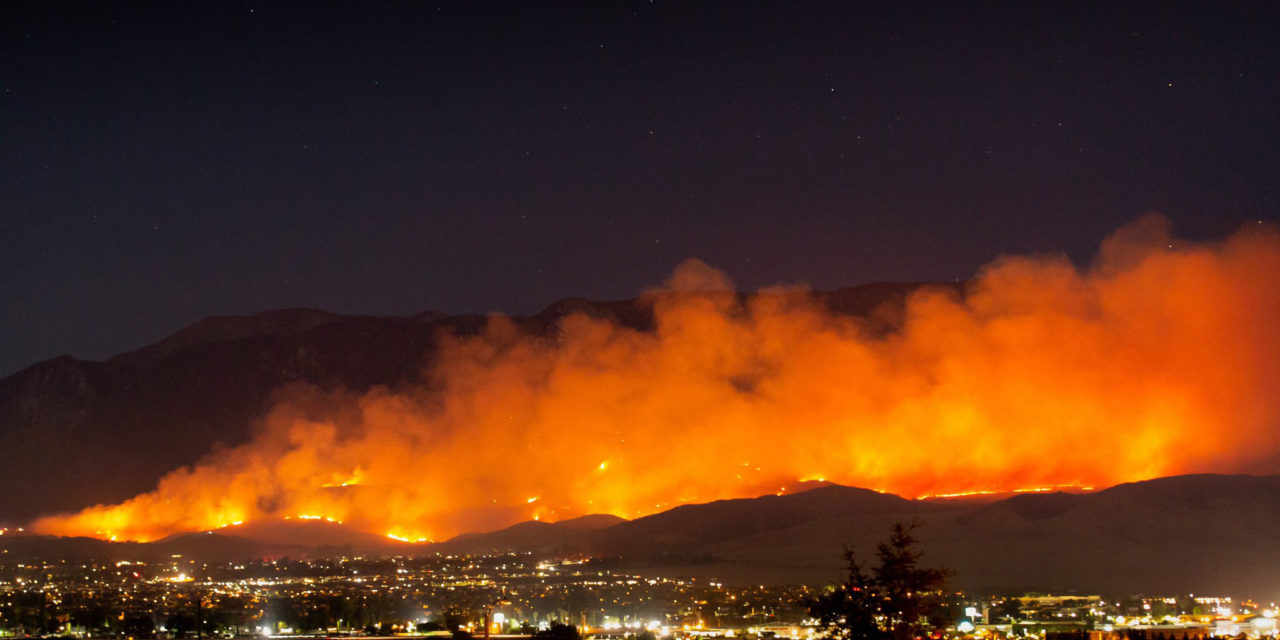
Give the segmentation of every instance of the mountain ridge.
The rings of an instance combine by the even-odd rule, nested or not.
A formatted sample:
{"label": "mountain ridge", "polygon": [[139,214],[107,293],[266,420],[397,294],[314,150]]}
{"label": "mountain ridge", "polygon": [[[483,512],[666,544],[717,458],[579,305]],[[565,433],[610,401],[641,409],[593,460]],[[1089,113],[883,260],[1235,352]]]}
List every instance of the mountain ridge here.
{"label": "mountain ridge", "polygon": [[[483,330],[489,318],[478,314],[451,315],[430,311],[411,316],[384,317],[340,314],[314,309],[301,308],[269,311],[247,316],[217,316],[197,321],[152,344],[97,362],[62,356],[37,363],[0,380],[0,448],[12,463],[0,466],[0,521],[22,522],[42,513],[72,511],[98,504],[116,503],[152,489],[160,478],[177,467],[193,464],[217,446],[235,446],[248,440],[254,423],[268,411],[278,390],[297,384],[361,393],[378,386],[394,389],[418,382],[435,360],[441,335],[473,336]],[[871,330],[886,330],[910,293],[929,286],[959,293],[960,285],[929,283],[874,283],[827,292],[792,292],[736,294],[742,301],[754,295],[808,295],[837,315],[859,319]],[[595,301],[584,298],[562,298],[533,315],[510,317],[519,330],[533,336],[553,336],[560,319],[580,312],[644,332],[653,329],[651,300],[643,296],[628,300]]]}
{"label": "mountain ridge", "polygon": [[1116,594],[1196,592],[1273,598],[1280,595],[1271,570],[1280,559],[1273,532],[1280,528],[1280,476],[1193,474],[1140,481],[1082,494],[1045,493],[1023,494],[984,502],[916,500],[838,485],[792,494],[686,505],[633,520],[597,515],[556,523],[529,521],[495,531],[465,534],[440,543],[408,544],[322,522],[293,522],[272,540],[247,537],[253,526],[181,535],[146,544],[29,535],[0,537],[10,558],[41,557],[132,559],[182,553],[185,557],[227,561],[270,556],[300,558],[362,554],[391,555],[494,553],[528,553],[537,558],[598,557],[617,569],[644,575],[692,577],[741,584],[821,584],[836,580],[843,565],[842,550],[846,544],[866,559],[896,522],[916,523],[923,564],[954,569],[954,587],[977,593],[1037,591]]}

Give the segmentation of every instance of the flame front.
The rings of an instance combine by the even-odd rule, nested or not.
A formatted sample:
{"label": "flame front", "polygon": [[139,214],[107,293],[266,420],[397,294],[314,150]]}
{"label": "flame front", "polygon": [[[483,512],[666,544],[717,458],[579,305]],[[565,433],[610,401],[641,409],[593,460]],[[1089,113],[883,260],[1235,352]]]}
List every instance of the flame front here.
{"label": "flame front", "polygon": [[1082,270],[1063,257],[1005,257],[984,268],[961,296],[942,289],[915,292],[890,332],[871,332],[861,320],[833,315],[801,291],[774,291],[737,302],[723,275],[693,260],[681,266],[666,288],[647,294],[657,326],[645,333],[579,314],[565,317],[555,338],[524,336],[505,318],[494,316],[481,336],[445,339],[436,365],[420,387],[345,397],[302,390],[278,402],[254,440],[167,475],[154,490],[125,502],[37,520],[38,532],[138,540],[264,518],[321,517],[401,540],[439,539],[528,519],[557,520],[596,512],[635,517],[686,503],[780,492],[805,477],[917,496],[1077,485],[1099,486],[1181,472],[1238,470],[1276,455],[1280,389],[1280,238],[1259,226],[1216,244],[1194,245],[1171,241],[1160,218],[1148,217],[1108,238],[1095,265]]}

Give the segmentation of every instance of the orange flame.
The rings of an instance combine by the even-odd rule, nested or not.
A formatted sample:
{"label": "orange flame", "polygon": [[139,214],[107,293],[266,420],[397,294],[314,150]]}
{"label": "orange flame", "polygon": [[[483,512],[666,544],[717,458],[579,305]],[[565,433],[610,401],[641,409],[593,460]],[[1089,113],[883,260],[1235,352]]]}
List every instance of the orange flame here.
{"label": "orange flame", "polygon": [[435,366],[420,387],[337,398],[311,390],[294,390],[271,411],[253,443],[212,454],[197,466],[173,471],[153,491],[120,503],[38,520],[38,532],[144,540],[231,522],[307,513],[404,540],[433,539],[533,518],[556,520],[600,511],[632,518],[687,501],[762,495],[806,477],[916,496],[1066,485],[1097,486],[1182,472],[1239,470],[1271,461],[1280,449],[1280,303],[1280,236],[1262,227],[1237,233],[1219,244],[1171,242],[1162,218],[1147,217],[1108,238],[1095,265],[1082,270],[1061,256],[1003,257],[981,270],[962,296],[940,289],[917,291],[887,335],[854,318],[833,315],[803,291],[773,290],[738,302],[723,275],[694,260],[679,267],[666,288],[645,295],[657,319],[654,331],[641,332],[576,313],[562,319],[556,339],[523,335],[509,319],[494,316],[481,336],[445,339]]}

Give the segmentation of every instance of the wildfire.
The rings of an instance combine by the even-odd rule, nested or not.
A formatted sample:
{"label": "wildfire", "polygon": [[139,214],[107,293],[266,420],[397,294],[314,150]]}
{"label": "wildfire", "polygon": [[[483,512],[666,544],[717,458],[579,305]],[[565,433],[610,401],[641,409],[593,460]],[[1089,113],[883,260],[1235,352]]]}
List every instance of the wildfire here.
{"label": "wildfire", "polygon": [[433,542],[429,537],[425,536],[400,535],[394,532],[388,532],[385,537],[405,543],[422,543]]}
{"label": "wildfire", "polygon": [[[313,514],[299,514],[296,516],[299,520],[318,521],[325,521],[330,523],[343,524],[342,520],[333,517]],[[283,519],[290,520],[293,516],[285,515]]]}
{"label": "wildfire", "polygon": [[917,500],[942,499],[983,496],[988,496],[1009,493],[1019,494],[1024,493],[1041,493],[1062,491],[1073,492],[1090,492],[1096,489],[1091,486],[1068,484],[1058,484],[1049,486],[1020,487],[1004,490],[985,489],[981,490],[971,490],[949,493],[928,494],[917,496]]}
{"label": "wildfire", "polygon": [[1037,493],[1052,492],[1066,490],[1093,491],[1094,487],[1066,484],[1056,485],[1044,487],[1035,487],[1017,488],[1013,489],[1013,493]]}
{"label": "wildfire", "polygon": [[999,493],[999,492],[992,490],[972,490],[950,493],[932,494],[927,494],[917,497],[918,500],[925,500],[939,498],[943,499],[965,497],[992,495]]}
{"label": "wildfire", "polygon": [[358,465],[345,479],[332,481],[328,483],[323,484],[322,487],[329,488],[337,488],[357,486],[364,482],[364,472]]}
{"label": "wildfire", "polygon": [[1280,236],[1256,226],[1213,244],[1172,242],[1159,218],[1145,218],[1105,241],[1095,264],[1081,269],[1062,256],[1004,257],[982,269],[960,295],[945,289],[922,289],[872,321],[835,315],[801,290],[772,290],[742,300],[723,275],[694,260],[681,266],[664,288],[645,294],[656,321],[652,331],[640,331],[578,313],[562,318],[554,339],[523,334],[512,321],[495,315],[479,335],[445,338],[422,386],[346,397],[305,390],[280,399],[253,442],[214,453],[198,465],[171,472],[153,491],[124,502],[41,519],[32,527],[40,532],[139,540],[264,518],[322,519],[406,540],[505,526],[528,518],[563,519],[596,512],[636,517],[697,497],[700,501],[783,493],[797,481],[817,479],[919,497],[1092,487],[1183,472],[1238,470],[1280,452],[1280,319]]}

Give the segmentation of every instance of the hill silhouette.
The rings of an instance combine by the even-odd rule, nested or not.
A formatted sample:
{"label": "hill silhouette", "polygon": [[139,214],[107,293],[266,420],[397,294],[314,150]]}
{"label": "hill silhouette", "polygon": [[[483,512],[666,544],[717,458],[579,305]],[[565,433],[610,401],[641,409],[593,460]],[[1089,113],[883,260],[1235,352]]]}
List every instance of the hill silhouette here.
{"label": "hill silhouette", "polygon": [[405,544],[330,523],[260,523],[205,533],[186,534],[147,544],[39,536],[3,536],[0,545],[11,559],[163,559],[176,553],[192,559],[231,560],[289,556],[294,558],[365,555],[528,553],[537,558],[593,556],[611,559],[614,567],[639,574],[695,577],[739,584],[825,584],[840,577],[844,544],[868,558],[894,522],[919,522],[916,532],[926,563],[955,570],[954,587],[977,593],[1012,591],[1114,594],[1196,592],[1274,599],[1280,596],[1272,569],[1280,559],[1273,532],[1280,529],[1280,476],[1228,476],[1207,474],[1169,477],[1121,485],[1089,494],[1029,494],[988,500],[909,500],[864,489],[830,486],[794,494],[688,505],[629,521],[603,514],[556,523],[527,522],[492,532],[466,534],[437,544]]}
{"label": "hill silhouette", "polygon": [[[154,344],[97,363],[64,356],[30,366],[0,381],[0,447],[6,463],[0,466],[0,523],[18,523],[44,513],[76,510],[96,504],[116,503],[153,488],[161,476],[178,467],[194,463],[218,445],[235,446],[248,440],[254,422],[268,411],[278,390],[297,384],[362,393],[376,386],[395,389],[418,382],[434,362],[441,335],[472,336],[483,329],[488,318],[478,315],[451,315],[430,311],[407,317],[346,316],[313,309],[287,309],[240,317],[214,317],[197,322]],[[638,330],[652,330],[652,311],[643,300],[599,301],[567,297],[536,314],[511,319],[520,330],[534,336],[553,336],[561,319],[572,313],[583,313]],[[955,286],[879,283],[812,295],[836,314],[863,319],[869,331],[884,328],[901,309],[905,296],[922,286]]]}

